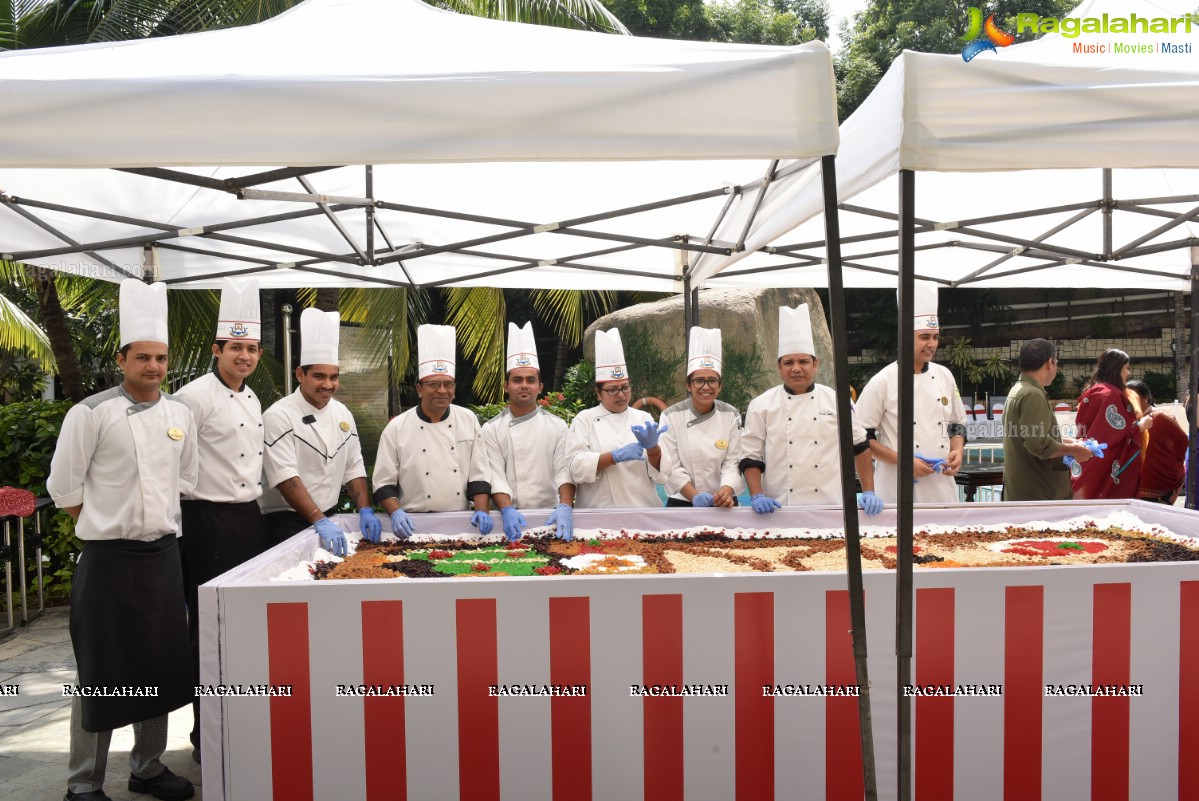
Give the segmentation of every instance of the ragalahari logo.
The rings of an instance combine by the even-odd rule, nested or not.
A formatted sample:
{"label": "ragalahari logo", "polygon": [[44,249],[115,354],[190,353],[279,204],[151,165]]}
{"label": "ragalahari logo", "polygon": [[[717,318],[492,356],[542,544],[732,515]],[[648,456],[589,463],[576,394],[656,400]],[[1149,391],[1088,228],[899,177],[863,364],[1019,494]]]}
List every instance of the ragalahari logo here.
{"label": "ragalahari logo", "polygon": [[1007,47],[1015,41],[1015,36],[1000,29],[995,23],[993,14],[987,16],[984,24],[981,9],[971,6],[968,10],[967,25],[967,32],[959,39],[967,43],[962,52],[963,61],[969,62],[976,56],[985,51],[996,52],[996,47]]}

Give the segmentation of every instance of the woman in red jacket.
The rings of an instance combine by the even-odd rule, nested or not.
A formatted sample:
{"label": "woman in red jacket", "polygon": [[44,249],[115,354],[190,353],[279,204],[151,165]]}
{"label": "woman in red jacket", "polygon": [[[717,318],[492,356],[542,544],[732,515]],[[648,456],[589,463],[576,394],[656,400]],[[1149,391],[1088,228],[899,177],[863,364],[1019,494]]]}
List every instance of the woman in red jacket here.
{"label": "woman in red jacket", "polygon": [[1186,473],[1185,462],[1189,438],[1171,414],[1154,406],[1154,399],[1148,386],[1143,381],[1128,381],[1128,388],[1137,392],[1154,424],[1143,458],[1139,494],[1142,500],[1171,504],[1176,500],[1182,488]]}
{"label": "woman in red jacket", "polygon": [[1100,356],[1095,369],[1080,399],[1076,419],[1079,438],[1092,438],[1107,446],[1102,459],[1092,459],[1085,463],[1075,462],[1071,467],[1073,499],[1137,498],[1142,462],[1142,432],[1152,427],[1152,418],[1146,416],[1139,419],[1126,393],[1125,383],[1129,374],[1129,356],[1122,351],[1110,348]]}

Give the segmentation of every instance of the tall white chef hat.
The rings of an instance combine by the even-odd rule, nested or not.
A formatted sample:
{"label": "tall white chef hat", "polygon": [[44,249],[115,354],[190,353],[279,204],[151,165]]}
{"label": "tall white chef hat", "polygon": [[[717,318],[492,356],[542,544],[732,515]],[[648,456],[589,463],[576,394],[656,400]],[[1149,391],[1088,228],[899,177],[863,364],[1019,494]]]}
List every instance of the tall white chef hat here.
{"label": "tall white chef hat", "polygon": [[515,323],[509,322],[506,362],[505,370],[510,371],[517,368],[533,368],[539,370],[539,362],[535,339],[531,322],[527,322],[523,327],[518,327]]}
{"label": "tall white chef hat", "polygon": [[325,312],[312,308],[305,308],[301,314],[300,321],[301,338],[300,363],[303,366],[318,364],[337,365],[340,327],[340,314],[336,312]]}
{"label": "tall white chef hat", "polygon": [[688,350],[687,376],[700,369],[710,369],[722,374],[722,334],[720,329],[707,329],[693,326],[690,330]]}
{"label": "tall white chef hat", "polygon": [[816,353],[812,331],[809,306],[804,303],[793,309],[785,306],[779,308],[779,342],[778,359],[788,354],[806,354],[815,357]]}
{"label": "tall white chef hat", "polygon": [[428,377],[439,376],[451,379],[455,377],[456,357],[456,329],[452,326],[424,324],[418,327],[417,335],[418,341],[418,381]]}
{"label": "tall white chef hat", "polygon": [[259,287],[256,279],[227,279],[222,279],[222,286],[216,334],[216,340],[261,340],[261,332],[259,294]]}
{"label": "tall white chef hat", "polygon": [[932,282],[924,281],[914,281],[914,331],[939,330],[938,309],[938,285]]}
{"label": "tall white chef hat", "polygon": [[123,347],[133,342],[148,341],[168,344],[168,306],[166,284],[159,282],[148,284],[132,278],[121,281],[119,292],[119,318],[120,346]]}
{"label": "tall white chef hat", "polygon": [[596,382],[600,383],[610,381],[628,379],[628,371],[619,330],[614,328],[608,331],[597,331],[595,338],[596,370]]}

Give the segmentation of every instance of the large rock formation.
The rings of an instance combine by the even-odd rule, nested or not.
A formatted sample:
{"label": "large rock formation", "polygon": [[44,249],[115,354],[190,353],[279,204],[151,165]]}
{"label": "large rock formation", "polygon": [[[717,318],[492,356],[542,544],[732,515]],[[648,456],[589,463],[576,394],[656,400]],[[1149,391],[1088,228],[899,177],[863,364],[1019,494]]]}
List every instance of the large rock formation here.
{"label": "large rock formation", "polygon": [[[833,384],[832,343],[822,304],[814,290],[803,288],[784,289],[702,290],[699,294],[699,326],[722,329],[724,357],[724,389],[721,397],[743,410],[749,399],[777,383],[778,307],[806,303],[810,306],[817,355],[821,362],[818,383]],[[685,396],[686,333],[684,328],[682,295],[628,307],[599,318],[584,333],[584,357],[594,363],[594,335],[596,330],[620,328],[636,397],[656,396],[670,404]]]}

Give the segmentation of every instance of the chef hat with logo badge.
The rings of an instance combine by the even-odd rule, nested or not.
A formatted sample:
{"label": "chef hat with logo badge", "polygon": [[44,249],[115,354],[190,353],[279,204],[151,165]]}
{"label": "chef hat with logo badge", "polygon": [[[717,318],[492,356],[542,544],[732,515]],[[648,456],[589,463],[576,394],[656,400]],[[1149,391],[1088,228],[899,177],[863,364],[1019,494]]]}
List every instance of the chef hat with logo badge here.
{"label": "chef hat with logo badge", "polygon": [[146,284],[136,279],[126,279],[121,282],[119,292],[119,317],[120,347],[139,341],[147,341],[168,344],[168,330],[167,326],[168,314],[167,289],[165,284],[160,282]]}
{"label": "chef hat with logo badge", "polygon": [[301,338],[300,365],[305,366],[317,364],[330,365],[338,365],[338,350],[340,327],[340,314],[336,312],[325,312],[312,308],[305,308],[301,314],[300,321]]}
{"label": "chef hat with logo badge", "polygon": [[451,379],[455,377],[456,354],[456,329],[452,326],[424,324],[418,327],[417,335],[418,341],[418,380],[439,376]]}
{"label": "chef hat with logo badge", "polygon": [[596,373],[596,383],[629,379],[619,328],[607,331],[597,331],[595,337]]}
{"label": "chef hat with logo badge", "polygon": [[939,330],[938,309],[938,285],[932,282],[924,281],[914,281],[914,331]]}
{"label": "chef hat with logo badge", "polygon": [[722,334],[720,329],[707,329],[693,326],[690,330],[688,350],[687,376],[700,369],[711,369],[722,375]]}
{"label": "chef hat with logo badge", "polygon": [[261,326],[258,282],[254,279],[223,279],[216,334],[216,340],[261,340]]}
{"label": "chef hat with logo badge", "polygon": [[815,357],[816,353],[812,331],[809,308],[807,304],[800,304],[797,308],[779,307],[779,345],[778,358],[791,354],[806,354]]}
{"label": "chef hat with logo badge", "polygon": [[531,368],[539,370],[539,362],[535,339],[531,322],[527,322],[524,327],[519,327],[511,321],[508,325],[508,339],[505,372],[518,368]]}

